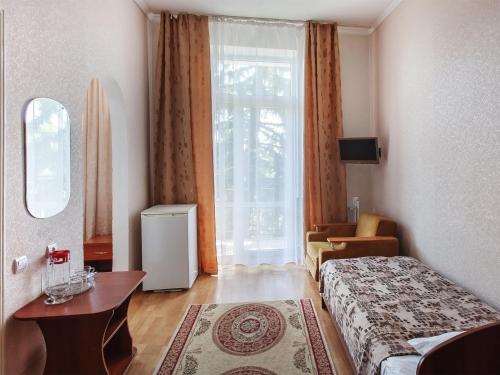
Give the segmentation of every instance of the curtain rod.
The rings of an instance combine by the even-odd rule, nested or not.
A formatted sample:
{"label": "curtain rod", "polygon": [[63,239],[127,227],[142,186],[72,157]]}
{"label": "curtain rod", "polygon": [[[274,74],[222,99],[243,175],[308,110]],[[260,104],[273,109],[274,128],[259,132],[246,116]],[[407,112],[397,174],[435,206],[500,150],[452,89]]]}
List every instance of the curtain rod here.
{"label": "curtain rod", "polygon": [[[266,23],[285,24],[299,26],[303,25],[309,21],[305,20],[299,20],[277,19],[269,18],[251,17],[237,16],[219,15],[195,14],[200,16],[201,15],[217,19],[233,21],[250,22],[262,23]],[[337,22],[325,21],[309,20],[311,22],[323,24],[335,24],[340,27],[341,27]],[[180,14],[190,14],[185,12],[174,12],[162,11],[168,13],[173,17],[176,17]],[[159,16],[162,12],[158,13],[155,14]]]}
{"label": "curtain rod", "polygon": [[223,16],[208,16],[218,20],[228,21],[256,23],[271,24],[279,24],[295,26],[303,26],[306,21],[291,20],[283,19],[259,18],[255,17],[247,17],[227,16],[221,15]]}

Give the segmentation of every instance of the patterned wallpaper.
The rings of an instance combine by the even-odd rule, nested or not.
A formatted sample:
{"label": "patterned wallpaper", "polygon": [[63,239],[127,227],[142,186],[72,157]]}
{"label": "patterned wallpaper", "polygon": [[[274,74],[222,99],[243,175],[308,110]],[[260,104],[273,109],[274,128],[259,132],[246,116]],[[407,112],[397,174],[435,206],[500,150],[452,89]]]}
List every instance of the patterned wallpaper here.
{"label": "patterned wallpaper", "polygon": [[[36,6],[34,2],[7,1],[5,9],[5,48],[6,52],[5,69],[6,122],[5,131],[5,213],[6,217],[5,236],[5,314],[7,318],[20,307],[41,293],[41,273],[44,249],[50,243],[56,240],[59,246],[71,249],[74,262],[82,262],[82,220],[81,139],[80,128],[86,82],[85,75],[81,74],[85,60],[84,52],[74,40],[80,40],[83,27],[79,19],[77,7],[61,6],[60,2],[52,1],[44,7]],[[50,97],[58,100],[68,109],[71,122],[71,199],[63,212],[49,219],[34,219],[25,208],[24,136],[23,121],[23,110],[28,100],[34,97]],[[8,359],[14,357],[29,358],[28,362],[36,361],[36,354],[40,357],[42,342],[35,324],[14,322],[9,318],[6,334],[7,349],[7,373],[10,374],[22,369]],[[14,275],[11,268],[14,258],[26,254],[31,262],[26,273]],[[13,337],[24,336],[23,346]],[[34,335],[39,339],[26,340]],[[36,343],[35,348],[25,342]]]}
{"label": "patterned wallpaper", "polygon": [[500,244],[500,200],[498,194],[500,183],[500,129],[499,125],[500,111],[500,45],[499,30],[500,0],[469,1],[463,0],[406,0],[393,12],[375,32],[377,113],[376,132],[386,145],[384,161],[374,169],[374,204],[377,209],[399,222],[405,252],[417,257],[494,306],[500,309]]}
{"label": "patterned wallpaper", "polygon": [[[110,0],[96,2],[89,0],[44,0],[43,4],[35,0],[5,0],[5,76],[6,115],[5,138],[6,187],[5,197],[6,226],[5,233],[5,316],[7,320],[7,373],[15,375],[25,372],[37,373],[43,361],[43,344],[35,324],[14,322],[10,317],[17,309],[41,293],[41,274],[46,246],[55,240],[60,247],[71,249],[72,262],[77,266],[82,264],[82,230],[83,226],[82,189],[82,159],[81,118],[87,86],[92,77],[113,76],[122,88],[127,106],[127,121],[133,123],[134,145],[133,149],[139,162],[145,161],[142,167],[129,170],[135,180],[145,177],[143,187],[135,190],[137,206],[144,208],[147,203],[147,87],[144,83],[146,75],[146,19],[132,1]],[[23,109],[29,99],[40,96],[53,98],[64,104],[71,117],[71,199],[63,212],[49,219],[34,219],[25,209],[25,197]],[[14,275],[11,268],[14,258],[26,254],[30,262],[28,272]],[[123,27],[113,27],[115,17],[121,20]],[[128,124],[120,124],[126,131]],[[35,369],[26,370],[33,365]]]}

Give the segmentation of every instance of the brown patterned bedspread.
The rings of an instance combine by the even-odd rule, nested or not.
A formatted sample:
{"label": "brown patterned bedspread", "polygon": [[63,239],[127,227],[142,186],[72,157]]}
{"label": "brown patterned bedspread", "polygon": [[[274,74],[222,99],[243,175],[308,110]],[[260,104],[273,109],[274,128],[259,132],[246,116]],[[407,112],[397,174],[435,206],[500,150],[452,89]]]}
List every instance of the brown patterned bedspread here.
{"label": "brown patterned bedspread", "polygon": [[437,335],[450,331],[465,330],[499,320],[500,314],[473,295],[445,278],[414,258],[406,257],[366,257],[353,259],[331,260],[326,262],[321,266],[320,287],[323,297],[339,327],[353,359],[358,374],[377,374],[384,359],[391,356],[417,354],[413,347],[408,344],[407,340],[418,337],[425,337]]}

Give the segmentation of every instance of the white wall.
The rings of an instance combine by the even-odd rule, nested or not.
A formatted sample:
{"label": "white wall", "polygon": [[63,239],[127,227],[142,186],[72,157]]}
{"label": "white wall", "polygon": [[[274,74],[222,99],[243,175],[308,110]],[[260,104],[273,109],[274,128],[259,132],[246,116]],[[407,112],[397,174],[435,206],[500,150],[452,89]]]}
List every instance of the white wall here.
{"label": "white wall", "polygon": [[[72,263],[77,266],[82,264],[82,233],[83,229],[82,186],[81,121],[87,87],[92,77],[101,78],[110,101],[112,127],[120,130],[122,151],[129,159],[113,160],[113,168],[120,169],[122,184],[117,195],[122,198],[121,212],[116,220],[124,222],[122,246],[115,248],[118,268],[125,269],[138,265],[140,244],[139,212],[148,205],[148,137],[146,33],[146,18],[132,0],[43,0],[4,0],[5,18],[5,98],[6,102],[5,147],[6,177],[5,196],[5,307],[7,355],[6,374],[38,374],[43,361],[44,349],[38,328],[32,323],[14,322],[11,314],[41,293],[41,273],[45,246],[53,241],[72,250]],[[71,199],[66,209],[55,217],[42,220],[31,217],[24,206],[24,139],[22,117],[23,107],[29,99],[38,96],[47,96],[61,101],[68,110],[71,122]],[[30,258],[30,266],[26,273],[13,275],[11,267],[14,258],[24,254]]]}
{"label": "white wall", "polygon": [[374,169],[374,207],[399,222],[404,252],[418,258],[496,307],[500,309],[500,225],[500,200],[498,194],[500,183],[500,97],[500,0],[471,1],[467,0],[404,0],[374,33],[376,88],[376,132],[386,146],[386,160]]}
{"label": "white wall", "polygon": [[[370,118],[370,35],[358,35],[339,32],[339,43],[341,67],[341,84],[342,104],[344,123],[344,137],[362,137],[373,136]],[[354,196],[360,197],[360,210],[364,212],[371,212],[373,207],[372,200],[372,179],[371,175],[374,165],[346,164],[347,201],[349,206]]]}

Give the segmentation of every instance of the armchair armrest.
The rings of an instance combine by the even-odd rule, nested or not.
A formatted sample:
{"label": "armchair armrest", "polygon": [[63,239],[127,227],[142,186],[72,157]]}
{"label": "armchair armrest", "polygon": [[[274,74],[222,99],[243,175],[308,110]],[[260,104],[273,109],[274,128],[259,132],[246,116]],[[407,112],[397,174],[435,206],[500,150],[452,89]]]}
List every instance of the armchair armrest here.
{"label": "armchair armrest", "polygon": [[319,262],[320,265],[331,259],[344,259],[368,256],[387,256],[385,257],[396,256],[399,254],[399,242],[396,237],[384,236],[378,236],[374,237],[330,237],[327,239],[333,249],[320,249]]}
{"label": "armchair armrest", "polygon": [[325,231],[308,231],[306,234],[306,242],[327,242],[327,238],[329,237],[329,233]]}
{"label": "armchair armrest", "polygon": [[328,236],[343,237],[351,237],[355,235],[356,229],[357,224],[345,223],[331,223],[329,224],[314,224],[314,228],[316,232],[324,232],[328,233]]}

